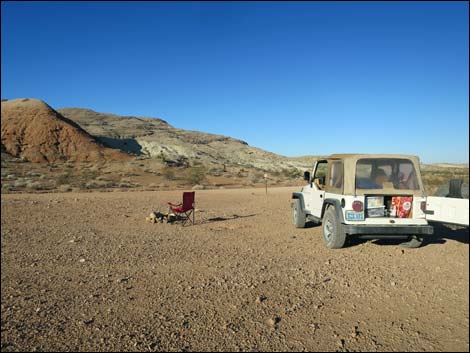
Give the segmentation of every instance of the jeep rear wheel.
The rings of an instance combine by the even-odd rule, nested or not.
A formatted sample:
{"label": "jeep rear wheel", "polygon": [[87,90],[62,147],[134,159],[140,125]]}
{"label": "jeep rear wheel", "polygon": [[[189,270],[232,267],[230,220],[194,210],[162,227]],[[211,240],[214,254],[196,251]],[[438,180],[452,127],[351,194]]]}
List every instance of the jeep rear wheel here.
{"label": "jeep rear wheel", "polygon": [[340,222],[336,214],[335,206],[330,206],[326,211],[323,218],[323,238],[327,248],[334,249],[338,249],[343,247],[345,243],[346,239],[346,234],[343,230]]}
{"label": "jeep rear wheel", "polygon": [[299,199],[294,199],[293,202],[292,206],[293,212],[293,222],[296,228],[304,228],[306,223],[306,218],[305,214],[302,209],[301,204]]}

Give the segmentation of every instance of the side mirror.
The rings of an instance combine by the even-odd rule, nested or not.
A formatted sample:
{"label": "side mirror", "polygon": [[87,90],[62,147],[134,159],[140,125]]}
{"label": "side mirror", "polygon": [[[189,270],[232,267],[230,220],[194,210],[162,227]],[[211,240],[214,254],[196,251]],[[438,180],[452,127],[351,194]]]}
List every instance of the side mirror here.
{"label": "side mirror", "polygon": [[306,171],[304,173],[304,180],[306,181],[310,181],[310,172]]}

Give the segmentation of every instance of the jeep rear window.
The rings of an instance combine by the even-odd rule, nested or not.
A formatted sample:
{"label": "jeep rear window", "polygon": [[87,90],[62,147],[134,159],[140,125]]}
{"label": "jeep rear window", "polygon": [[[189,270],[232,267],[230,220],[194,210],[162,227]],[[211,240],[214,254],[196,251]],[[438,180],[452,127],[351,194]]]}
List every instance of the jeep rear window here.
{"label": "jeep rear window", "polygon": [[382,159],[361,159],[357,161],[356,168],[356,189],[376,189],[391,188],[403,190],[418,190],[419,186],[415,168],[410,160],[404,159],[380,158]]}

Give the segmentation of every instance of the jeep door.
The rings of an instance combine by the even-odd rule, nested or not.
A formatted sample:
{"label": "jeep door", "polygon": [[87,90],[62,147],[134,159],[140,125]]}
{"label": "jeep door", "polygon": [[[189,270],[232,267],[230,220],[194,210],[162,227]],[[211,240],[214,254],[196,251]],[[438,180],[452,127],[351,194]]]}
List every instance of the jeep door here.
{"label": "jeep door", "polygon": [[309,185],[303,189],[304,199],[306,210],[312,215],[316,217],[321,218],[321,212],[322,210],[325,192],[325,183],[328,165],[328,162],[325,160],[319,160],[315,165],[311,179]]}

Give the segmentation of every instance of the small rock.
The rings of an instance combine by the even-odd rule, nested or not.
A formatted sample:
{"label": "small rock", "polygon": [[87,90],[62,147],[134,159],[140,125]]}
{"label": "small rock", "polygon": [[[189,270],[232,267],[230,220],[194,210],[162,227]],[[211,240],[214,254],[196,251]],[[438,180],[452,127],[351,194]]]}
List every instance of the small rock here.
{"label": "small rock", "polygon": [[353,328],[353,332],[351,333],[351,337],[355,338],[359,336],[360,335],[360,331],[358,330],[358,326],[356,326]]}
{"label": "small rock", "polygon": [[83,258],[79,260],[80,263],[84,263],[86,260]]}
{"label": "small rock", "polygon": [[267,320],[267,324],[274,329],[278,329],[281,318],[278,316],[273,317],[275,318],[271,318]]}
{"label": "small rock", "polygon": [[319,327],[318,323],[314,323],[309,325],[312,329],[313,333],[315,333],[319,328]]}
{"label": "small rock", "polygon": [[267,297],[265,295],[261,295],[256,298],[256,303],[259,304],[260,304],[267,300]]}

